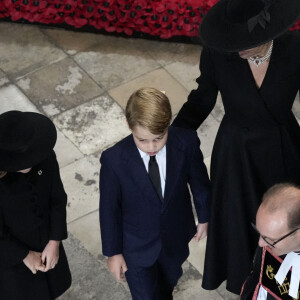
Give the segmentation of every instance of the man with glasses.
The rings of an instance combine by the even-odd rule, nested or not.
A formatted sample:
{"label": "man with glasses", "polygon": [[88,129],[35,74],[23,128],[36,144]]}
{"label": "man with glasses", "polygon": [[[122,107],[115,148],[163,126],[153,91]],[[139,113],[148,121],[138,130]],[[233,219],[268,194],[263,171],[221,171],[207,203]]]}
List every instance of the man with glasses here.
{"label": "man with glasses", "polygon": [[259,246],[256,252],[254,260],[253,269],[243,286],[241,294],[241,300],[255,299],[259,300],[288,299],[293,300],[300,299],[299,285],[300,277],[300,188],[292,184],[285,183],[273,186],[264,194],[262,203],[259,208],[256,217],[256,224],[251,225],[259,233]]}

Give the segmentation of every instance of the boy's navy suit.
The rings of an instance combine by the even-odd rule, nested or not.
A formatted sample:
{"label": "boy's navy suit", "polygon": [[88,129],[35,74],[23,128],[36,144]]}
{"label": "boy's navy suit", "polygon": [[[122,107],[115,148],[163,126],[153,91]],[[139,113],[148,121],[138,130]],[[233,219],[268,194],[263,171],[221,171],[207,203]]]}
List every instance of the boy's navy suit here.
{"label": "boy's navy suit", "polygon": [[103,254],[110,257],[122,253],[128,267],[148,267],[154,264],[163,250],[167,256],[172,258],[174,263],[182,264],[188,255],[188,244],[196,232],[195,220],[192,211],[191,199],[187,183],[189,183],[193,195],[199,223],[208,223],[209,213],[210,184],[202,154],[199,148],[200,144],[196,132],[180,128],[169,127],[166,149],[166,179],[164,197],[163,201],[161,201],[153,186],[132,135],[130,135],[102,153],[101,157],[100,184],[100,219]]}

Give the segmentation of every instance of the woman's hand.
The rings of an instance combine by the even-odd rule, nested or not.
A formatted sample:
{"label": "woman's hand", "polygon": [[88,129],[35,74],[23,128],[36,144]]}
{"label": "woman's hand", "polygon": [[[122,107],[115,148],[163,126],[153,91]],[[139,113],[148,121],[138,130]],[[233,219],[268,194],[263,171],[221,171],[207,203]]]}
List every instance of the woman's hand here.
{"label": "woman's hand", "polygon": [[30,269],[33,274],[36,274],[38,270],[39,271],[43,271],[44,273],[45,267],[42,261],[42,253],[33,251],[30,250],[28,254],[24,259],[23,261],[26,266]]}
{"label": "woman's hand", "polygon": [[199,224],[201,223],[199,223],[197,226],[197,232],[195,236],[194,235],[194,240],[198,242],[202,239],[206,237],[207,235],[207,233],[208,223]]}
{"label": "woman's hand", "polygon": [[50,240],[42,253],[42,255],[41,259],[43,263],[45,266],[44,272],[46,272],[55,267],[58,261],[59,257],[59,247],[60,241],[58,241]]}

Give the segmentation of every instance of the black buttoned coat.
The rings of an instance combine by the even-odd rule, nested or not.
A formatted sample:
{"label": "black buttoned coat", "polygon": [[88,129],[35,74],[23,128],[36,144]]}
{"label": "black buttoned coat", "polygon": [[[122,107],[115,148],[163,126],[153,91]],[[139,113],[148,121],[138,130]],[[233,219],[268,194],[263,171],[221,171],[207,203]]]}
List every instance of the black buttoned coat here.
{"label": "black buttoned coat", "polygon": [[203,284],[205,289],[216,289],[222,281],[227,280],[227,289],[238,294],[251,266],[251,261],[259,238],[252,229],[250,223],[255,220],[256,211],[261,201],[263,193],[273,184],[286,181],[300,183],[300,128],[291,110],[296,95],[300,88],[300,40],[299,33],[289,33],[274,41],[273,51],[265,78],[260,88],[257,87],[247,60],[242,59],[236,54],[227,54],[203,48],[200,64],[201,76],[197,79],[198,88],[193,90],[174,121],[173,125],[197,129],[214,107],[218,91],[220,91],[225,111],[214,145],[211,161],[212,199],[211,221],[209,225]]}
{"label": "black buttoned coat", "polygon": [[15,172],[9,173],[0,180],[0,299],[5,300],[39,300],[52,299],[56,298],[69,288],[71,281],[71,276],[67,260],[62,243],[60,243],[59,254],[59,261],[55,268],[45,273],[41,272],[34,274],[24,265],[23,260],[27,255],[30,250],[42,252],[50,239],[60,241],[67,238],[66,217],[66,207],[67,197],[60,178],[58,165],[53,151],[47,158],[39,164],[33,167],[29,173],[25,174]]}

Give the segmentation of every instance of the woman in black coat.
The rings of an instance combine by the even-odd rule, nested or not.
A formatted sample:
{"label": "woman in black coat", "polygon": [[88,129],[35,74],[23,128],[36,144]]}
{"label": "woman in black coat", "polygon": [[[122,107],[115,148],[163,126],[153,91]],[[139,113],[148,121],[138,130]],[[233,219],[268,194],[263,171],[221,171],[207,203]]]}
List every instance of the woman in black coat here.
{"label": "woman in black coat", "polygon": [[71,284],[71,276],[65,252],[61,241],[67,238],[66,217],[66,209],[67,197],[60,178],[59,170],[55,154],[53,150],[56,140],[56,129],[52,122],[44,116],[36,113],[12,111],[0,115],[0,171],[0,196],[0,300],[42,300],[55,299],[67,290]]}
{"label": "woman in black coat", "polygon": [[212,210],[208,233],[203,282],[204,289],[216,289],[223,281],[227,279],[227,289],[239,295],[242,284],[250,270],[251,263],[258,239],[251,227],[251,222],[255,220],[255,215],[263,194],[272,184],[289,181],[300,184],[300,128],[291,110],[296,95],[300,88],[300,40],[299,33],[282,34],[300,17],[300,0],[294,0],[220,0],[207,14],[200,27],[200,37],[205,46],[202,52],[200,66],[201,75],[197,80],[198,88],[193,90],[174,121],[173,125],[197,129],[215,106],[218,91],[220,91],[225,111],[214,145],[211,161],[212,199]]}

